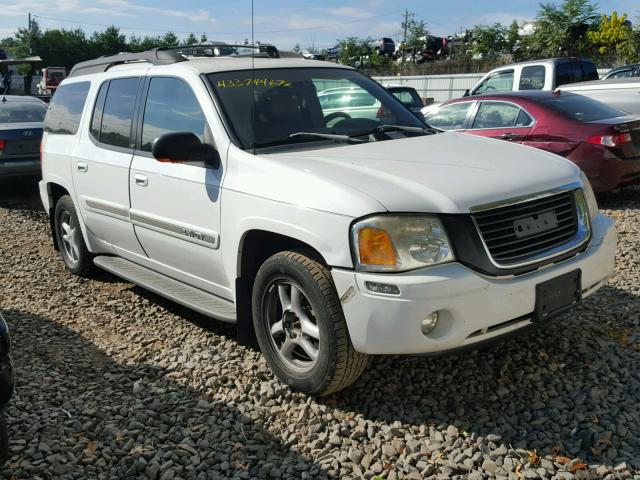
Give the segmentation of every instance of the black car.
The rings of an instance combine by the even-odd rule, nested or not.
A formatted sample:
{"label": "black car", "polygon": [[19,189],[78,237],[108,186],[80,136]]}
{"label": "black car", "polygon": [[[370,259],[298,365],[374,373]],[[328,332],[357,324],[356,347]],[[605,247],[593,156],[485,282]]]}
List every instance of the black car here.
{"label": "black car", "polygon": [[37,98],[28,96],[6,95],[0,95],[0,178],[12,175],[30,175],[37,174],[41,171],[40,158],[40,145],[42,137],[44,117],[47,110],[47,105]]}
{"label": "black car", "polygon": [[640,77],[640,64],[632,64],[618,67],[611,70],[602,78],[604,79],[626,78],[635,77]]}
{"label": "black car", "polygon": [[4,410],[13,393],[14,383],[12,363],[9,355],[10,351],[10,340],[8,327],[0,312],[0,466],[8,459],[8,437],[7,428]]}

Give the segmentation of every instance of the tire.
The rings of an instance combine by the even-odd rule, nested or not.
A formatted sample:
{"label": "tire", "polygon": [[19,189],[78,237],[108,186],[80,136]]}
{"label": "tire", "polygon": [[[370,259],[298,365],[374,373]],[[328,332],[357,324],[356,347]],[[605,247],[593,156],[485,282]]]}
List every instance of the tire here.
{"label": "tire", "polygon": [[87,248],[82,234],[75,206],[70,196],[66,195],[60,198],[56,204],[55,211],[55,231],[57,242],[61,256],[67,269],[75,275],[82,277],[87,277],[94,271],[93,256]]}
{"label": "tire", "polygon": [[260,348],[268,364],[277,377],[296,391],[315,396],[329,395],[347,387],[357,380],[367,366],[369,356],[355,351],[350,340],[344,315],[330,272],[324,266],[304,255],[293,251],[285,251],[274,255],[265,261],[257,273],[252,294],[252,305],[254,327]]}
{"label": "tire", "polygon": [[0,468],[8,459],[8,434],[6,420],[4,412],[0,410]]}

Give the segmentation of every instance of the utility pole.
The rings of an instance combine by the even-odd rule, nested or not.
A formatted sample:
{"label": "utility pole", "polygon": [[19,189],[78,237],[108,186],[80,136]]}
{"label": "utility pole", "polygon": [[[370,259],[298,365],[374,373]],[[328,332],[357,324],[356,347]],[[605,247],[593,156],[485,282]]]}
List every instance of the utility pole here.
{"label": "utility pole", "polygon": [[403,25],[404,29],[404,33],[402,49],[402,64],[404,65],[405,61],[406,45],[407,36],[408,20],[408,10],[405,9],[405,17]]}
{"label": "utility pole", "polygon": [[30,57],[32,53],[31,44],[32,22],[31,18],[31,14],[29,11],[28,16],[28,41],[29,53]]}

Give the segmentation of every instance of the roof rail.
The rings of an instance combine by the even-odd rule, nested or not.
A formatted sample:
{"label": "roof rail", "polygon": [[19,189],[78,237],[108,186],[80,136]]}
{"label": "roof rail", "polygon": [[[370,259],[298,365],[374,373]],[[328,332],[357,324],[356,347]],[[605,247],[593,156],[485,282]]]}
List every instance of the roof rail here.
{"label": "roof rail", "polygon": [[160,47],[147,51],[135,53],[124,52],[114,55],[100,57],[96,59],[78,63],[71,70],[69,77],[77,76],[86,74],[104,72],[114,65],[141,62],[148,62],[154,65],[167,65],[185,61],[192,57],[206,57],[243,56],[237,50],[257,50],[252,56],[266,56],[272,58],[280,58],[280,53],[274,45],[268,44],[258,44],[234,45],[223,42],[212,42],[204,44],[184,45],[172,47]]}
{"label": "roof rail", "polygon": [[121,53],[114,55],[100,57],[96,59],[78,63],[71,70],[69,77],[77,76],[86,74],[104,72],[114,65],[141,62],[148,62],[154,65],[168,65],[188,60],[185,56],[169,48],[161,47],[147,51],[136,53]]}

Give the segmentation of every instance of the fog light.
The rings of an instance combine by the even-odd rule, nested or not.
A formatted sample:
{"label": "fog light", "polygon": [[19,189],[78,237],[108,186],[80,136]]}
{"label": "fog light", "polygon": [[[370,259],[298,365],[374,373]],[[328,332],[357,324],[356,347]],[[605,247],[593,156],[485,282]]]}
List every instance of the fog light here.
{"label": "fog light", "polygon": [[438,312],[433,312],[425,317],[422,322],[421,327],[422,332],[425,336],[434,330],[438,323],[439,317]]}
{"label": "fog light", "polygon": [[391,295],[400,295],[400,290],[396,285],[374,282],[366,281],[365,285],[368,290],[375,293]]}

